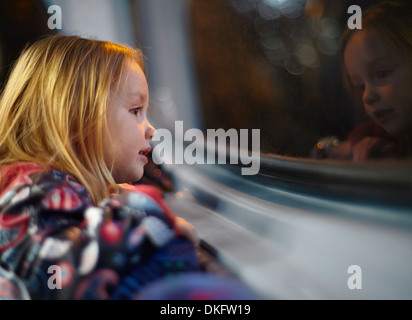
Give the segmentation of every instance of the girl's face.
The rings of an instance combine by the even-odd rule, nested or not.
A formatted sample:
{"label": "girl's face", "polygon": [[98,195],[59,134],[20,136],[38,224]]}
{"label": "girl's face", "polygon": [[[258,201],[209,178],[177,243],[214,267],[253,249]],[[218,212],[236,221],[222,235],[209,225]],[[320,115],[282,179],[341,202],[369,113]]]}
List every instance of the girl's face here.
{"label": "girl's face", "polygon": [[143,167],[148,161],[146,154],[152,149],[149,143],[155,131],[147,119],[147,113],[149,98],[148,87],[144,73],[138,64],[133,61],[127,66],[119,80],[119,86],[116,82],[112,88],[110,94],[107,109],[108,132],[103,132],[103,136],[104,156],[106,165],[110,168],[113,163],[113,176],[117,184],[136,181],[142,177],[144,171]]}
{"label": "girl's face", "polygon": [[412,131],[412,66],[410,59],[406,59],[402,54],[393,49],[391,51],[386,44],[381,40],[382,36],[372,30],[363,29],[355,32],[348,42],[344,52],[344,65],[355,91],[356,95],[361,97],[366,112],[375,122],[383,127],[389,134],[410,134]]}

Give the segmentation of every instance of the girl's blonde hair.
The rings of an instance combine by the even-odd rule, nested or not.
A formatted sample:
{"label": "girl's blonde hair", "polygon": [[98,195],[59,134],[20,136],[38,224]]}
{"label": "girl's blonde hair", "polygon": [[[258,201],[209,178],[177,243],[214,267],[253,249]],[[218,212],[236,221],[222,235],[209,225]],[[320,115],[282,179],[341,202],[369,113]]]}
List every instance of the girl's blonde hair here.
{"label": "girl's blonde hair", "polygon": [[[382,2],[372,7],[365,12],[362,17],[362,29],[374,29],[381,37],[383,42],[392,50],[396,50],[412,62],[412,2],[409,0],[392,0]],[[357,29],[352,30],[348,28],[342,33],[340,41],[340,56],[343,73],[344,85],[349,92],[352,92],[352,87],[348,76],[344,67],[343,57],[346,46],[354,33]]]}
{"label": "girl's blonde hair", "polygon": [[26,49],[17,61],[0,98],[0,166],[8,165],[20,162],[34,162],[71,173],[85,186],[95,204],[109,195],[109,189],[117,190],[110,168],[105,164],[103,156],[103,130],[107,129],[106,116],[106,108],[111,88],[120,78],[123,71],[128,63],[135,61],[144,69],[143,55],[140,50],[109,42],[87,39],[75,36],[53,35],[40,40]]}

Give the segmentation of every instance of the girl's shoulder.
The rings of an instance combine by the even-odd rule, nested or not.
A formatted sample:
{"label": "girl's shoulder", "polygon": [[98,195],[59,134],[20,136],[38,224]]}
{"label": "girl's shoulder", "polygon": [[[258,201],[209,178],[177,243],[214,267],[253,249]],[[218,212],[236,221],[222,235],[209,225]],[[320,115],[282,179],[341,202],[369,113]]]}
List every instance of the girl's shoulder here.
{"label": "girl's shoulder", "polygon": [[0,208],[10,198],[20,194],[24,194],[29,193],[34,194],[41,194],[48,198],[55,199],[60,198],[63,202],[69,196],[73,198],[80,198],[82,203],[91,204],[90,197],[84,186],[79,183],[70,173],[37,163],[25,162],[27,163],[18,163],[2,167],[0,167]]}
{"label": "girl's shoulder", "polygon": [[56,230],[68,224],[78,225],[84,218],[84,211],[92,205],[90,197],[83,186],[79,183],[68,173],[34,163],[17,163],[9,166],[0,167],[2,189],[0,191],[0,254],[22,242],[27,235],[27,230]]}
{"label": "girl's shoulder", "polygon": [[28,179],[28,177],[36,177],[36,181],[45,179],[50,181],[54,181],[75,180],[70,174],[52,167],[38,163],[32,162],[21,162],[1,167],[0,168],[0,193],[6,192],[15,185],[23,182],[27,182],[33,179]]}

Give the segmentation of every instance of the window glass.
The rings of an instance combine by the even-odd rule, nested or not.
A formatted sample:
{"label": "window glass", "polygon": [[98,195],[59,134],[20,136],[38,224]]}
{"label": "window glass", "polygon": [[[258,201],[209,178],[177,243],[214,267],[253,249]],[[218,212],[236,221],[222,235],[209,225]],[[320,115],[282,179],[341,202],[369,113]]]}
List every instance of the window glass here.
{"label": "window glass", "polygon": [[351,16],[348,12],[350,4],[358,4],[363,11],[379,1],[293,0],[191,0],[190,5],[190,22],[191,38],[204,128],[243,129],[260,129],[261,153],[300,157],[313,157],[313,149],[320,139],[333,136],[340,140],[344,140],[353,128],[367,119],[362,107],[356,106],[349,98],[343,85],[339,53],[339,39]]}

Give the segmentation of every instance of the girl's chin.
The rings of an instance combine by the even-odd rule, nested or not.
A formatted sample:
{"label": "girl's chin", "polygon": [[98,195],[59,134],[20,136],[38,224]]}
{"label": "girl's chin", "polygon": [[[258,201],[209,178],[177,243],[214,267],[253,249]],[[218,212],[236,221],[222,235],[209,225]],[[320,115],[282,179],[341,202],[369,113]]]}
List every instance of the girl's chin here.
{"label": "girl's chin", "polygon": [[388,134],[396,136],[397,135],[401,135],[405,133],[407,131],[401,126],[397,126],[396,124],[392,124],[388,123],[389,124],[382,125],[382,126]]}
{"label": "girl's chin", "polygon": [[140,170],[136,170],[133,172],[128,174],[122,173],[114,175],[113,176],[117,184],[125,183],[136,182],[140,180],[143,176],[144,171],[142,167]]}

